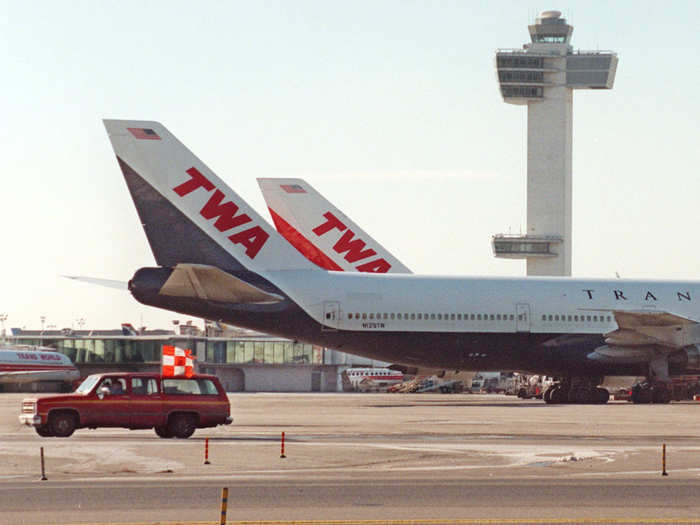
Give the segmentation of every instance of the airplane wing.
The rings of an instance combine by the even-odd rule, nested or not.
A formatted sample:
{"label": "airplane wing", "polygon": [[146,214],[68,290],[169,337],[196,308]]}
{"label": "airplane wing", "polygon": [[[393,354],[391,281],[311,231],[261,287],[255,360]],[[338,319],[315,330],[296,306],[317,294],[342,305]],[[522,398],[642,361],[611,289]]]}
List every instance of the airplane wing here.
{"label": "airplane wing", "polygon": [[611,310],[618,325],[617,329],[604,335],[606,345],[597,348],[587,356],[591,359],[604,363],[649,363],[650,373],[664,381],[670,381],[669,370],[669,356],[686,347],[700,343],[700,324],[694,320],[665,311],[639,311]]}
{"label": "airplane wing", "polygon": [[670,351],[674,351],[687,346],[700,343],[700,324],[696,321],[668,312],[644,311],[627,311],[613,310],[613,314],[618,325],[617,329],[604,335],[607,345],[626,347],[653,346]]}
{"label": "airplane wing", "polygon": [[258,178],[258,182],[277,230],[304,256],[322,268],[338,271],[353,271],[383,273],[412,273],[406,266],[303,179],[289,178]]}

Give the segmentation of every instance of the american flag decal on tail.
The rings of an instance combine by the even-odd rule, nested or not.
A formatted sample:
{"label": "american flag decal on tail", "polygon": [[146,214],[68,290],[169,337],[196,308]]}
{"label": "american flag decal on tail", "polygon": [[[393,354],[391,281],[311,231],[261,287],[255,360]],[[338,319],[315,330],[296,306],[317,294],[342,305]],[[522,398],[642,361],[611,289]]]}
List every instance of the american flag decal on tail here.
{"label": "american flag decal on tail", "polygon": [[306,192],[302,186],[297,184],[294,184],[290,185],[281,185],[280,187],[287,193],[306,193]]}
{"label": "american flag decal on tail", "polygon": [[164,377],[192,377],[194,374],[194,357],[189,349],[184,349],[170,345],[163,345],[162,350],[162,366],[161,375]]}
{"label": "american flag decal on tail", "polygon": [[138,139],[153,140],[161,140],[161,138],[154,130],[145,128],[126,128],[134,137]]}

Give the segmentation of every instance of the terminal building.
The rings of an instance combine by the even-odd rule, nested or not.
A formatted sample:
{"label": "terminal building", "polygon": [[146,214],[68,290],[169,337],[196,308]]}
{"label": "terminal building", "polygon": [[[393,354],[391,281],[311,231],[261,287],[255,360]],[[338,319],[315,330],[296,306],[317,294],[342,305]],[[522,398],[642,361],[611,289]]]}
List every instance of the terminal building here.
{"label": "terminal building", "polygon": [[527,106],[527,232],[523,235],[494,235],[491,240],[495,257],[527,259],[527,275],[552,276],[570,276],[572,264],[572,171],[573,93],[574,89],[613,89],[618,59],[613,51],[575,51],[570,44],[573,29],[559,11],[543,11],[529,28],[531,41],[519,49],[498,49],[495,60],[501,94],[505,103]]}
{"label": "terminal building", "polygon": [[196,357],[196,372],[217,375],[227,392],[334,392],[343,390],[341,373],[349,367],[368,366],[383,367],[384,363],[312,345],[226,326],[222,329],[207,322],[203,330],[191,324],[179,325],[177,330],[142,330],[133,335],[127,335],[124,330],[34,330],[12,329],[11,343],[51,347],[68,356],[80,371],[82,377],[95,373],[122,371],[160,371],[162,345],[174,345],[191,350]]}

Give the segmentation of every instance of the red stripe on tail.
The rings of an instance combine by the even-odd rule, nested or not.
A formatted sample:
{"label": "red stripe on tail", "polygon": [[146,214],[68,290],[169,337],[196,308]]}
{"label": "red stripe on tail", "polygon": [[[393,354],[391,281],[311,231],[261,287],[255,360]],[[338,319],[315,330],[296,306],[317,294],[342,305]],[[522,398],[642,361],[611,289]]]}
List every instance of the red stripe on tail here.
{"label": "red stripe on tail", "polygon": [[268,208],[278,232],[304,256],[318,266],[327,270],[340,271],[344,270],[327,256],[304,236],[287,222],[272,209]]}

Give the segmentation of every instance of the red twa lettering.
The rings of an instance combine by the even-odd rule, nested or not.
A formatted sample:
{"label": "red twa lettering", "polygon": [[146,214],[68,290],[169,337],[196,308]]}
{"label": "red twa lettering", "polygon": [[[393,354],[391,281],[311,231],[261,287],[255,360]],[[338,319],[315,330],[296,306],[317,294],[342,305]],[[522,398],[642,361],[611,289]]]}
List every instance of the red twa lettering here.
{"label": "red twa lettering", "polygon": [[214,225],[218,230],[222,232],[241,225],[251,221],[250,217],[246,214],[235,216],[240,208],[231,201],[220,204],[225,195],[217,189],[214,194],[205,205],[200,212],[203,217],[207,219],[217,218]]}
{"label": "red twa lettering", "polygon": [[246,249],[246,254],[252,259],[254,259],[269,237],[268,233],[258,226],[253,227],[230,236],[229,239],[235,244],[242,244]]}
{"label": "red twa lettering", "polygon": [[330,212],[326,212],[324,216],[327,220],[326,222],[318,226],[312,230],[318,237],[328,232],[333,229],[337,228],[340,232],[348,228],[341,221]]}
{"label": "red twa lettering", "polygon": [[344,258],[351,263],[377,254],[373,249],[362,250],[365,248],[365,242],[358,238],[358,239],[351,240],[354,236],[353,230],[347,230],[333,247],[336,252],[340,254],[348,252]]}
{"label": "red twa lettering", "polygon": [[215,187],[204,175],[195,168],[192,167],[185,171],[190,175],[191,179],[180,185],[174,188],[174,190],[178,195],[182,197],[190,193],[200,187],[204,187],[208,191],[212,191]]}
{"label": "red twa lettering", "polygon": [[[200,211],[200,215],[208,220],[216,219],[214,225],[220,232],[229,231],[253,220],[245,213],[236,216],[239,211],[240,207],[231,201],[223,202],[225,194],[221,191],[196,168],[192,167],[186,170],[191,179],[172,189],[181,197],[185,196],[202,187],[208,192],[215,191]],[[244,248],[247,256],[254,259],[269,238],[269,234],[258,225],[232,235],[227,238],[234,244],[241,244]]]}
{"label": "red twa lettering", "polygon": [[360,272],[377,273],[386,273],[390,270],[391,266],[385,259],[382,258],[357,266],[357,270]]}

